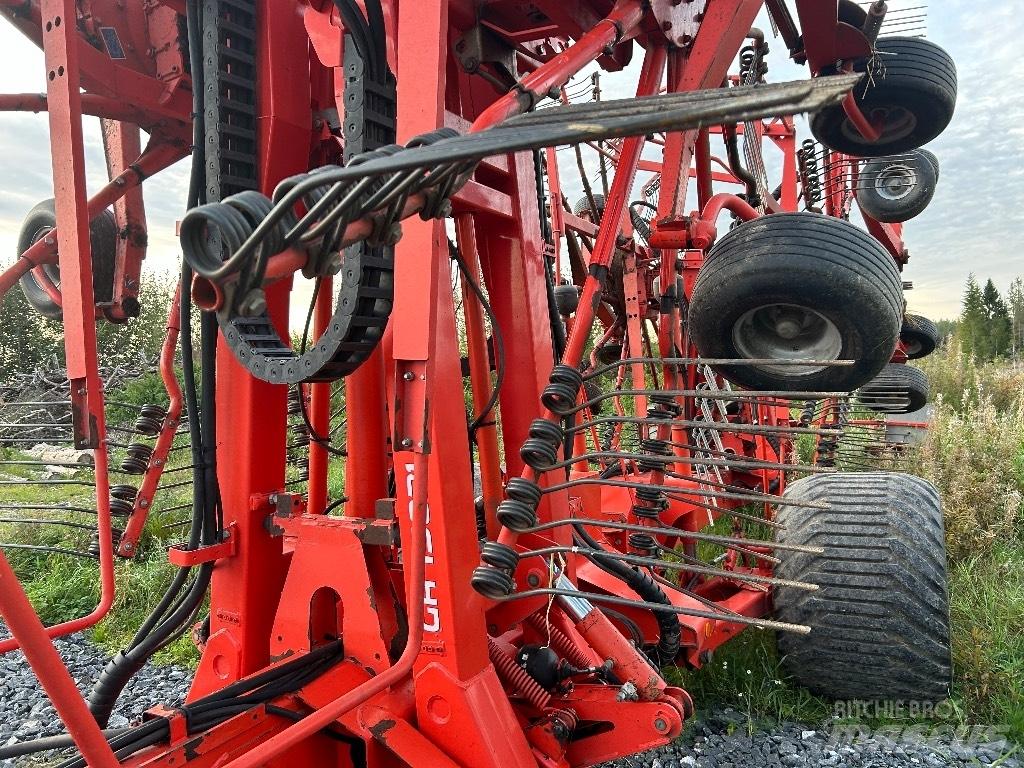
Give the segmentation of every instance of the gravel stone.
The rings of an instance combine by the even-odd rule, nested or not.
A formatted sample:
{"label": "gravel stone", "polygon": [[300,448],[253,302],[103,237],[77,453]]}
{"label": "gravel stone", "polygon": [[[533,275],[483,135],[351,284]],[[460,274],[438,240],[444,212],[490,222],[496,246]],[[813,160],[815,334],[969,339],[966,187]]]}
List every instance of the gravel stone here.
{"label": "gravel stone", "polygon": [[[20,651],[0,655],[0,744],[6,745],[63,733],[64,727]],[[126,688],[110,721],[111,727],[122,727],[138,720],[147,709],[161,703],[175,706],[183,702],[191,680],[191,671],[175,667],[154,667],[148,664]],[[107,663],[107,654],[80,634],[55,640],[56,647],[84,695]],[[0,768],[46,765],[46,761],[26,757],[15,760],[0,760]],[[11,636],[6,626],[0,621],[0,640]]]}
{"label": "gravel stone", "polygon": [[[890,727],[875,733],[865,727],[846,728],[837,723],[781,723],[768,728],[752,729],[746,715],[731,708],[697,715],[687,723],[683,736],[672,744],[605,764],[604,768],[795,768],[824,766],[830,768],[977,768],[997,765],[1001,768],[1024,768],[1018,751],[1003,739],[966,738],[951,727],[938,727],[932,732],[919,726],[904,731]],[[0,656],[0,744],[6,745],[60,733],[64,729],[20,651]],[[180,705],[191,681],[191,672],[183,668],[146,666],[126,689],[111,720],[111,727],[122,727],[138,720],[144,711],[157,704]],[[87,691],[107,661],[106,654],[80,634],[56,640],[57,648],[83,693]],[[16,761],[0,760],[0,768],[22,768],[48,764],[38,759],[22,758]],[[0,622],[0,639],[10,635]]]}

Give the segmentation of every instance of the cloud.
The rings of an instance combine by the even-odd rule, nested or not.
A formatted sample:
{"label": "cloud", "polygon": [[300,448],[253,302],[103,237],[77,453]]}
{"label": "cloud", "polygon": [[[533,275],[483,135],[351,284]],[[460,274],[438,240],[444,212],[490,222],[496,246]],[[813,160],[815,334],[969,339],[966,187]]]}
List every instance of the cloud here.
{"label": "cloud", "polygon": [[[958,314],[961,289],[969,271],[1005,287],[1021,271],[1019,237],[1024,225],[1020,202],[1024,192],[1024,104],[1024,60],[1019,55],[1020,12],[1017,3],[987,4],[982,12],[970,0],[947,0],[932,5],[928,37],[947,48],[959,65],[959,104],[953,125],[929,147],[938,155],[943,170],[936,196],[927,211],[907,225],[905,235],[912,258],[905,275],[917,286],[908,296],[913,308],[938,319]],[[46,115],[0,114],[0,265],[14,259],[16,238],[22,217],[37,202],[53,195]],[[151,244],[146,268],[169,272],[181,261],[175,235],[175,223],[184,213],[188,166],[185,161],[144,184]],[[0,22],[0,41],[7,63],[18,63],[0,70],[0,88],[4,92],[40,92],[45,86],[42,53],[9,24]],[[601,73],[605,99],[633,96],[642,57],[640,49],[624,73]],[[87,120],[85,128],[89,188],[95,191],[105,180],[98,121]],[[806,70],[788,62],[784,45],[770,36],[770,80],[807,78]],[[564,190],[571,204],[583,195],[572,150],[559,152]],[[587,169],[599,189],[596,156],[588,150]],[[892,0],[893,7],[921,5],[917,0]],[[766,151],[766,161],[774,168],[774,151]],[[763,29],[771,30],[766,17],[758,22]],[[640,173],[635,193],[648,176]]]}

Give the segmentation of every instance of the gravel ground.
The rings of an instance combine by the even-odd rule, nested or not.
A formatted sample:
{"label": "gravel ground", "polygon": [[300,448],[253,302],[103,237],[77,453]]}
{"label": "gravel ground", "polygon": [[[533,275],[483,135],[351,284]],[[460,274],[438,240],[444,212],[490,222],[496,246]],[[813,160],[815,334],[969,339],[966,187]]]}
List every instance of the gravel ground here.
{"label": "gravel ground", "polygon": [[[20,651],[0,656],[0,746],[62,733],[63,727]],[[187,691],[191,675],[187,669],[171,667],[156,669],[147,666],[126,688],[111,719],[110,727],[124,727],[146,710],[157,703],[180,704]],[[105,654],[80,634],[56,640],[57,647],[83,692],[92,684],[106,663]],[[41,763],[22,759],[18,761],[0,760],[0,768],[8,768]],[[0,623],[0,637],[6,638],[10,635]]]}
{"label": "gravel ground", "polygon": [[[690,722],[682,739],[673,745],[609,763],[604,768],[744,768],[751,766],[782,768],[826,766],[832,768],[959,768],[967,766],[997,766],[1001,768],[1024,768],[1018,754],[995,732],[981,728],[958,732],[948,726],[889,729],[872,733],[862,728],[832,724],[814,726],[788,723],[750,734],[746,715],[727,709],[699,716]],[[0,745],[56,734],[63,728],[20,652],[0,656]],[[127,688],[112,719],[111,727],[124,726],[156,703],[178,704],[184,698],[189,682],[189,670],[174,667],[146,668]],[[93,681],[105,663],[103,652],[79,635],[57,640],[57,647],[83,690]],[[24,759],[16,762],[0,760],[0,768],[42,764]],[[0,637],[7,637],[6,629],[0,623]]]}

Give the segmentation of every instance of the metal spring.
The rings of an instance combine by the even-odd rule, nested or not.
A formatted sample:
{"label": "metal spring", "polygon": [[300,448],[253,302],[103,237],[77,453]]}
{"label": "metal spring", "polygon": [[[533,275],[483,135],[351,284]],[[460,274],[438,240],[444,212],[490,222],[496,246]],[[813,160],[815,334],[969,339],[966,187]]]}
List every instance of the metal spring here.
{"label": "metal spring", "polygon": [[492,638],[488,638],[488,655],[500,678],[509,686],[514,688],[536,708],[543,711],[550,705],[552,696],[546,691],[521,667],[516,663],[515,659]]}
{"label": "metal spring", "polygon": [[510,571],[514,571],[518,565],[520,560],[518,552],[511,547],[497,542],[489,541],[485,542],[481,550],[481,560],[494,568]]}
{"label": "metal spring", "polygon": [[653,555],[656,551],[658,547],[657,543],[651,535],[640,533],[631,533],[628,537],[628,542],[629,546],[636,554],[645,555]]}
{"label": "metal spring", "polygon": [[471,585],[477,593],[487,598],[497,600],[511,595],[515,590],[515,582],[511,575],[506,572],[487,565],[481,565],[474,569],[471,579]]}
{"label": "metal spring", "polygon": [[577,394],[584,380],[581,372],[574,367],[562,364],[555,366],[550,375],[548,384],[541,396],[541,402],[546,408],[559,415],[567,415],[575,406]]}
{"label": "metal spring", "polygon": [[[677,417],[681,415],[683,411],[682,406],[670,395],[666,395],[662,393],[651,394],[650,403],[647,410],[648,414],[648,418],[665,418],[663,414],[668,413],[672,417]],[[653,416],[652,411],[657,414]]]}
{"label": "metal spring", "polygon": [[525,478],[519,477],[513,477],[508,482],[505,489],[506,495],[510,498],[530,505],[535,508],[539,503],[542,496],[542,489],[538,484]]}
{"label": "metal spring", "polygon": [[130,517],[133,511],[133,505],[132,501],[117,497],[111,496],[109,503],[109,508],[111,516],[115,518],[126,518]]}
{"label": "metal spring", "polygon": [[811,139],[805,139],[797,153],[804,195],[805,208],[809,209],[822,200],[821,170],[819,165],[816,142]]}
{"label": "metal spring", "polygon": [[167,412],[162,406],[154,404],[145,404],[141,408],[135,423],[135,427],[136,431],[145,436],[154,437],[159,434],[162,428],[164,419],[166,418]]}
{"label": "metal spring", "polygon": [[130,502],[134,501],[138,493],[138,489],[134,486],[127,484],[118,484],[109,487],[110,497],[125,500]]}
{"label": "metal spring", "polygon": [[582,669],[590,667],[593,663],[563,631],[553,624],[542,619],[540,614],[530,614],[527,620],[531,627],[540,635],[548,639],[550,647],[576,667]]}
{"label": "metal spring", "polygon": [[122,471],[129,474],[142,475],[147,471],[153,452],[152,447],[139,443],[131,443],[126,450],[126,456],[122,461],[120,466]]}
{"label": "metal spring", "polygon": [[[89,545],[87,549],[87,554],[91,557],[99,559],[100,555],[100,534],[98,530],[92,532]],[[123,534],[123,530],[116,528],[111,528],[111,536],[112,544],[115,551]]]}
{"label": "metal spring", "polygon": [[497,520],[505,527],[515,531],[523,531],[536,525],[538,520],[534,506],[522,501],[514,499],[506,499],[499,503],[496,513]]}
{"label": "metal spring", "polygon": [[[667,456],[671,455],[667,441],[654,438],[645,438],[641,443],[641,448],[646,454],[654,456]],[[646,460],[641,457],[636,464],[645,471],[656,471],[665,467],[664,462]]]}
{"label": "metal spring", "polygon": [[806,427],[810,425],[814,419],[814,416],[817,409],[817,405],[816,401],[807,400],[805,403],[799,420],[802,427]]}
{"label": "metal spring", "polygon": [[532,468],[541,472],[558,462],[558,451],[564,439],[564,433],[558,425],[544,419],[535,419],[531,424],[529,430],[529,436],[524,442],[519,453],[526,464]]}

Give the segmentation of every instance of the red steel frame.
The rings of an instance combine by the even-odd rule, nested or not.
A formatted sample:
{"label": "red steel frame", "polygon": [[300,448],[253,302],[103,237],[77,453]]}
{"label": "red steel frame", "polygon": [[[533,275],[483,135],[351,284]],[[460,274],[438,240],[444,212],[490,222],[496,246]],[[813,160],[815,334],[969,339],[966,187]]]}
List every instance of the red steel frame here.
{"label": "red steel frame", "polygon": [[[396,281],[394,314],[380,350],[345,385],[350,418],[345,516],[326,516],[327,454],[311,446],[309,495],[304,504],[284,494],[285,391],[251,377],[222,345],[218,362],[220,479],[230,543],[216,548],[209,639],[189,698],[194,699],[314,646],[313,623],[345,638],[346,661],[281,704],[309,715],[293,724],[257,710],[218,726],[185,751],[181,738],[129,759],[127,765],[218,765],[351,764],[321,731],[336,722],[366,742],[369,766],[586,766],[664,742],[678,734],[691,705],[685,692],[669,687],[600,610],[575,620],[558,604],[544,612],[562,638],[593,664],[610,658],[622,679],[639,680],[639,702],[618,702],[615,687],[580,684],[559,700],[579,720],[603,721],[608,730],[568,744],[536,721],[533,705],[506,692],[488,636],[514,643],[543,634],[530,617],[548,604],[543,597],[495,605],[468,590],[478,548],[464,404],[456,323],[447,277],[448,243],[443,221],[407,220],[396,253]],[[30,661],[90,765],[117,765],[47,637],[94,624],[110,607],[113,584],[102,389],[97,373],[88,220],[112,203],[125,238],[119,245],[115,302],[99,311],[115,321],[130,315],[144,250],[145,221],[137,184],[188,151],[190,96],[176,25],[185,3],[165,0],[125,10],[114,0],[92,0],[92,16],[79,20],[76,0],[38,0],[9,18],[44,48],[49,82],[45,101],[26,95],[0,97],[0,109],[48,109],[52,139],[58,229],[0,277],[0,291],[58,253],[77,444],[95,448],[103,598],[92,615],[44,630],[18,587],[0,591],[0,610],[14,633]],[[460,70],[449,55],[449,41],[478,21],[471,0],[387,2],[389,57],[399,82],[399,142],[443,124],[479,131],[533,105],[523,94],[543,96],[593,61],[620,67],[635,37],[646,47],[637,96],[658,93],[666,73],[669,92],[720,86],[762,4],[759,0],[702,1],[693,35],[664,32],[694,18],[668,0],[655,0],[652,19],[641,0],[602,3],[537,1],[553,27],[505,29],[497,7],[495,28],[523,41],[560,35],[577,39],[571,47],[541,59],[509,95]],[[552,351],[533,161],[521,154],[489,159],[453,202],[457,243],[471,270],[483,278],[499,324],[508,339],[507,379],[500,401],[505,474],[534,477],[518,455],[551,368]],[[311,103],[334,101],[331,79],[309,73],[341,66],[337,20],[330,3],[259,0],[258,58],[260,187],[269,194],[280,179],[310,167]],[[757,213],[735,196],[711,195],[714,178],[705,131],[666,135],[654,248],[681,249],[688,288],[724,207],[747,219]],[[591,269],[610,264],[645,140],[627,137],[618,148],[617,168],[589,262]],[[596,494],[547,493],[539,511],[542,523],[579,515],[611,517],[631,505],[627,494],[606,489]],[[488,532],[509,544],[518,538],[493,519],[503,480],[497,431],[490,425],[477,434]],[[85,200],[82,115],[103,116],[112,183],[91,200]],[[119,63],[79,40],[77,26],[126,12],[135,54]],[[491,382],[481,306],[467,293],[465,306],[474,410],[481,409]],[[733,622],[681,615],[686,659],[692,665],[739,629]],[[597,313],[600,281],[588,275],[562,362],[578,365]],[[769,611],[769,592],[707,581],[707,597],[746,617]],[[641,350],[639,318],[649,294],[644,253],[629,256],[630,345]],[[854,44],[827,8],[813,17],[809,0],[798,2],[806,39],[836,38],[831,55]],[[273,316],[284,325],[295,254],[272,259],[268,297]],[[796,206],[792,121],[781,120],[764,129],[786,152],[782,209]],[[571,555],[563,572],[592,591],[624,594],[623,586]],[[682,536],[707,524],[706,507],[675,501],[666,513]],[[676,308],[659,325],[660,348],[687,350]],[[319,431],[329,426],[328,385],[314,385],[310,411]],[[689,222],[684,214],[691,161],[695,159],[700,216]],[[394,539],[397,532],[405,546],[400,562],[391,548],[364,543],[370,531]],[[565,526],[529,543],[571,547]],[[595,228],[559,211],[554,230]],[[738,443],[739,453],[766,458],[764,440]],[[649,612],[631,611],[646,635],[657,635]],[[768,424],[788,421],[785,409],[761,407]],[[346,243],[368,236],[370,223],[351,224]],[[665,388],[693,387],[693,374],[679,381],[666,370]],[[137,125],[151,132],[149,148],[139,154]],[[663,259],[661,284],[676,280],[671,259]],[[13,585],[9,564],[0,552],[0,580]],[[315,315],[321,328],[331,308],[324,298]],[[384,511],[390,468],[397,492]],[[517,574],[527,581],[548,578],[544,569]],[[651,480],[693,487],[655,472]],[[766,469],[750,480],[755,487],[770,480]],[[196,561],[180,551],[171,558],[182,565]],[[673,594],[677,605],[702,605]],[[812,71],[823,54],[811,48]],[[412,196],[406,214],[423,204]],[[678,468],[690,466],[681,449]]]}

